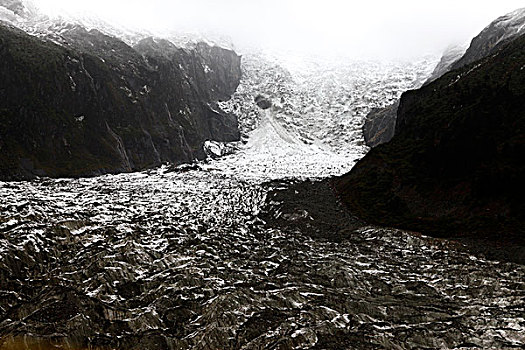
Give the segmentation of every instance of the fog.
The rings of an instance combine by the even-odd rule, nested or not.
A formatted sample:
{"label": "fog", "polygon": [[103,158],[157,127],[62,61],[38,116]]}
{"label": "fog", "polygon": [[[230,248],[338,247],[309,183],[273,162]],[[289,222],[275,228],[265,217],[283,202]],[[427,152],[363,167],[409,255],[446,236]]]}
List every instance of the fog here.
{"label": "fog", "polygon": [[241,0],[150,0],[146,1],[130,0],[96,0],[82,1],[60,0],[34,0],[48,14],[56,15],[62,13],[79,14],[100,17],[105,20],[131,28],[144,29],[157,33],[169,31],[212,33],[229,37],[237,47],[251,46],[313,54],[342,55],[359,58],[378,58],[403,59],[442,52],[448,45],[467,42],[495,18],[523,6],[523,0],[484,1],[466,0],[415,1],[411,0],[363,0],[359,1],[341,0],[269,0],[263,1]]}

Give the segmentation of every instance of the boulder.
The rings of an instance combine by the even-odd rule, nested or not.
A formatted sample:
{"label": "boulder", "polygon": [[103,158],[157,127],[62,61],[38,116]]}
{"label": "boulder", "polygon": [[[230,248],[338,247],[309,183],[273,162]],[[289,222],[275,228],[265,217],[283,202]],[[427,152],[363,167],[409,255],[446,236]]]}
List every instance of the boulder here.
{"label": "boulder", "polygon": [[272,107],[272,102],[268,97],[261,95],[257,95],[254,100],[258,107],[264,110],[268,109]]}

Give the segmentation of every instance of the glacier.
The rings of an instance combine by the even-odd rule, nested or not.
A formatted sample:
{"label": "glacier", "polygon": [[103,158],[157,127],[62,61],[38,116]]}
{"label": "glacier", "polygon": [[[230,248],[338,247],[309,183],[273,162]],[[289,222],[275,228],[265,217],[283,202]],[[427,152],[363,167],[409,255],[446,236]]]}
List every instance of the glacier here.
{"label": "glacier", "polygon": [[[242,137],[241,142],[222,144],[208,140],[208,160],[189,165],[167,165],[141,172],[76,179],[39,178],[33,181],[0,183],[0,349],[22,344],[23,348],[57,347],[64,348],[181,349],[344,348],[507,348],[524,346],[523,291],[525,287],[525,267],[475,256],[449,242],[398,230],[366,226],[339,232],[324,232],[323,238],[312,236],[293,224],[299,220],[314,220],[308,208],[290,212],[272,194],[302,181],[313,182],[346,173],[368,150],[361,131],[365,116],[373,108],[384,107],[399,98],[402,92],[422,84],[430,75],[438,59],[430,56],[414,62],[374,62],[284,55],[278,52],[243,52],[243,80],[232,99],[221,103],[221,108],[238,115]],[[259,93],[269,97],[274,104],[269,110],[260,110],[253,100]],[[268,211],[291,223],[285,227],[267,225]]]}

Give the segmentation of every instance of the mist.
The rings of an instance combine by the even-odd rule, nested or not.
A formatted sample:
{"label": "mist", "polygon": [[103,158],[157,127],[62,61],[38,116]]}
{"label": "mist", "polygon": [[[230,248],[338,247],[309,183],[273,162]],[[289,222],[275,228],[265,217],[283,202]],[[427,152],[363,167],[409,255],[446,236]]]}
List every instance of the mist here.
{"label": "mist", "polygon": [[57,15],[64,13],[96,16],[113,23],[135,29],[142,29],[160,34],[172,31],[207,33],[229,37],[237,48],[256,47],[320,55],[341,55],[358,58],[405,59],[431,54],[440,54],[448,45],[466,43],[494,19],[524,5],[522,0],[490,1],[459,1],[455,0],[427,1],[402,0],[398,1],[378,0],[357,1],[333,0],[314,1],[284,0],[250,1],[244,0],[223,0],[219,1],[205,0],[179,1],[157,0],[142,1],[132,0],[101,0],[81,1],[59,0],[41,0],[36,4],[48,14]]}

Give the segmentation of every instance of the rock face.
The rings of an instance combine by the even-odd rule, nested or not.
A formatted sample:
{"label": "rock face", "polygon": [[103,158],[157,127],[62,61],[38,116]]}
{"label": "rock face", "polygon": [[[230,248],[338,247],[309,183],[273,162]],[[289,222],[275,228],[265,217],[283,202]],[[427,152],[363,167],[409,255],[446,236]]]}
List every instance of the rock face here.
{"label": "rock face", "polygon": [[451,70],[460,68],[480,59],[488,56],[498,49],[498,45],[512,40],[525,33],[525,7],[498,18],[489,25],[477,36],[471,42],[470,46],[462,57],[451,66]]}
{"label": "rock face", "polygon": [[397,111],[399,104],[399,100],[397,102],[387,107],[374,109],[367,115],[363,129],[364,136],[366,144],[370,147],[376,147],[376,146],[390,141],[394,135],[396,121]]}
{"label": "rock face", "polygon": [[501,47],[497,53],[446,75],[421,89],[404,93],[400,103],[395,135],[391,142],[375,148],[346,175],[335,182],[342,199],[352,212],[371,223],[398,227],[441,236],[463,235],[523,240],[525,217],[524,192],[525,165],[523,161],[525,150],[525,35]]}
{"label": "rock face", "polygon": [[56,177],[67,176],[83,176],[139,170],[166,162],[181,163],[204,157],[203,145],[206,140],[233,141],[240,139],[236,117],[221,110],[216,103],[229,99],[236,89],[241,77],[240,58],[235,52],[201,43],[190,49],[179,49],[168,41],[148,38],[131,47],[120,40],[95,30],[88,31],[79,26],[68,27],[61,33],[58,44],[28,35],[22,31],[6,26],[0,26],[0,179],[30,178],[36,175]]}
{"label": "rock face", "polygon": [[456,62],[458,60],[465,54],[466,48],[460,45],[454,45],[446,49],[441,58],[440,61],[425,84],[427,84],[437,79],[451,70],[451,68]]}
{"label": "rock face", "polygon": [[[450,71],[461,68],[469,64],[482,58],[487,57],[497,51],[501,45],[514,39],[525,32],[525,7],[510,13],[495,20],[473,39],[470,46],[467,50],[460,46],[453,46],[446,50],[431,76],[425,84],[428,84]],[[391,105],[383,110],[377,110],[373,111],[367,116],[364,127],[365,140],[373,140],[366,144],[371,147],[375,147],[380,144],[390,141],[391,137],[385,137],[394,134],[395,121],[388,118],[396,118],[397,114],[393,112]]]}

